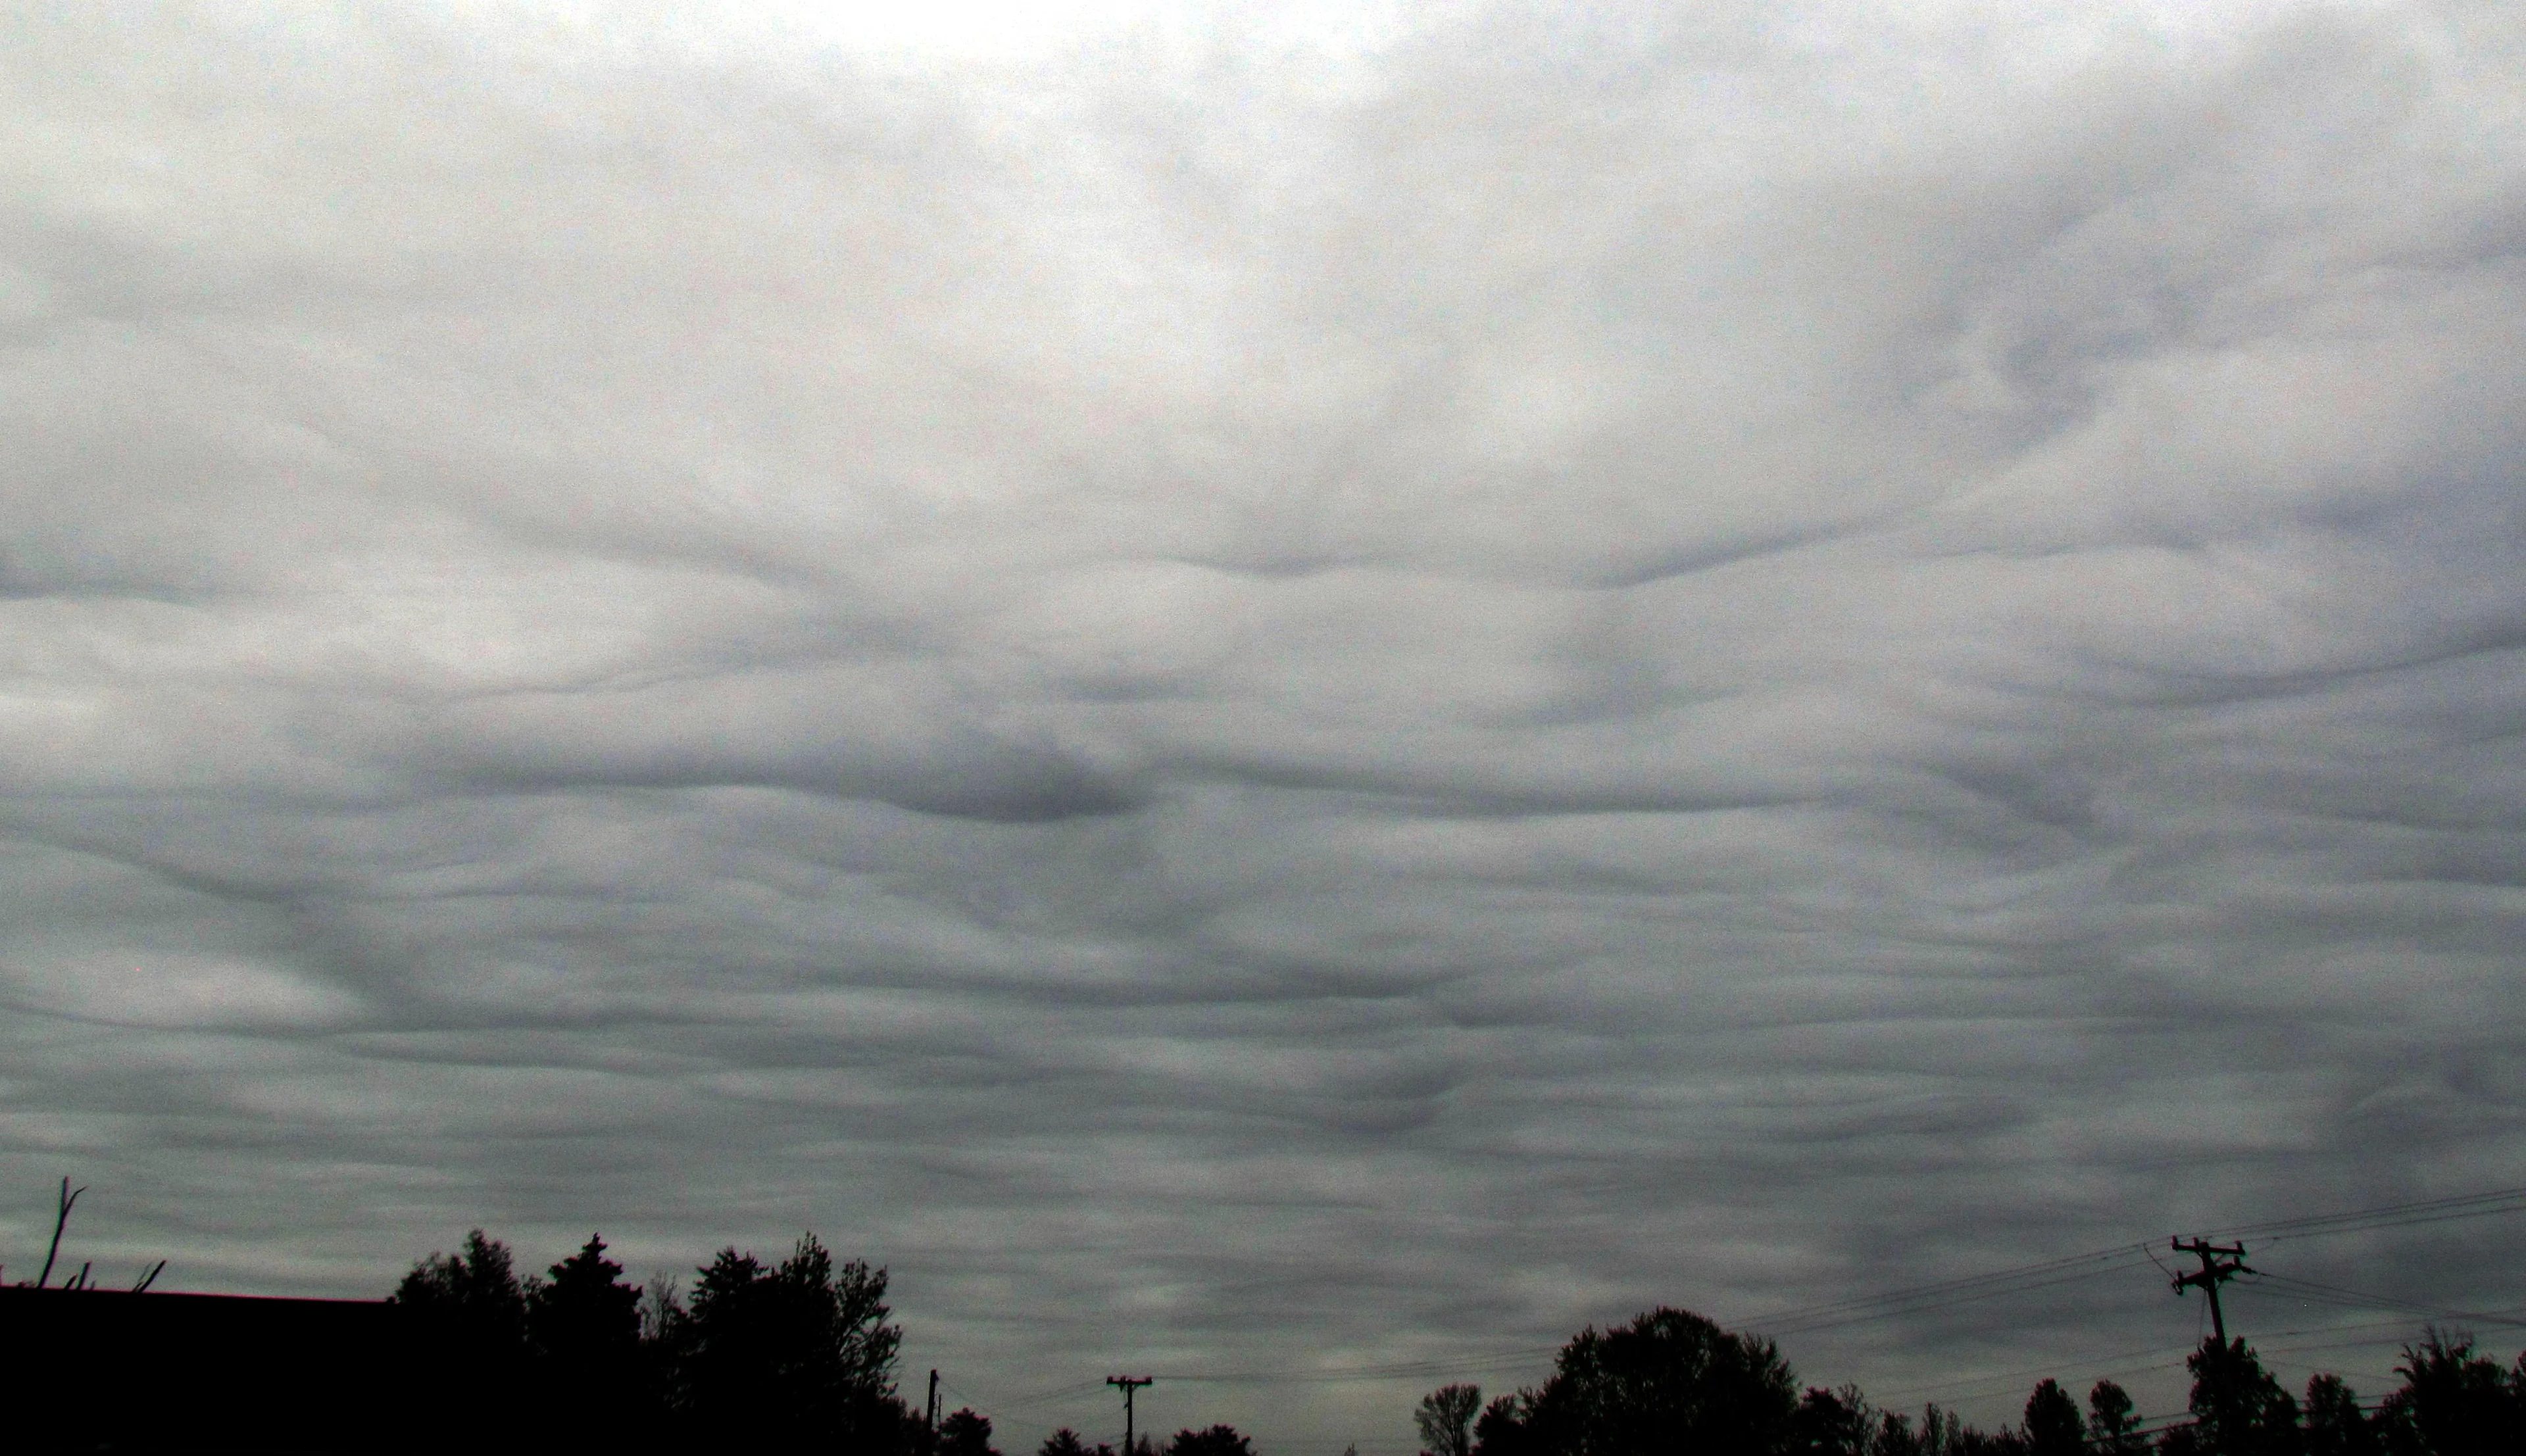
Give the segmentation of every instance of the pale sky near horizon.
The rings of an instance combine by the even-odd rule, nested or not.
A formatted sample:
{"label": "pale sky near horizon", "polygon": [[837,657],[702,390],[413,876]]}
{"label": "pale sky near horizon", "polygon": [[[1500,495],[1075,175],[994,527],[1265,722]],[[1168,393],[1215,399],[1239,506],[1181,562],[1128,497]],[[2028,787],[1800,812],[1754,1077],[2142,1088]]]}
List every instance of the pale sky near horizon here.
{"label": "pale sky near horizon", "polygon": [[[164,1255],[172,1288],[369,1296],[480,1224],[540,1268],[600,1229],[639,1276],[815,1231],[891,1269],[909,1381],[935,1366],[1021,1456],[1056,1424],[1118,1431],[1108,1373],[1156,1371],[1144,1428],[1235,1421],[1270,1452],[1410,1452],[1412,1399],[1450,1378],[1513,1388],[1572,1330],[1671,1303],[1732,1321],[2169,1235],[2526,1184],[2526,21],[2498,3],[1208,6],[26,5],[0,26],[0,1262],[30,1271],[63,1175],[88,1186],[69,1246],[111,1282]],[[2167,1410],[2201,1310],[2137,1253],[2057,1284],[1782,1335],[1803,1379],[2009,1420],[2036,1378],[2115,1375]],[[2286,1240],[2230,1310],[2293,1382],[2331,1367],[2368,1393],[2432,1311],[2521,1316],[2526,1214]],[[2400,1299],[2362,1314],[2279,1278]]]}

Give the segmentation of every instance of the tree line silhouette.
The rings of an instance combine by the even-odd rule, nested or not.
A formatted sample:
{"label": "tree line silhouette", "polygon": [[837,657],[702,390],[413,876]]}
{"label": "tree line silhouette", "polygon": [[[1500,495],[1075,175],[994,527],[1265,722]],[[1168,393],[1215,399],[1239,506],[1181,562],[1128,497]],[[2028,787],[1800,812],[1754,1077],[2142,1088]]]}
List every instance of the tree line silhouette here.
{"label": "tree line silhouette", "polygon": [[2402,1384],[2370,1407],[2334,1374],[2314,1375],[2301,1401],[2283,1387],[2245,1340],[2206,1339],[2186,1361],[2193,1380],[2188,1415],[2146,1432],[2128,1394],[2112,1380],[2098,1381],[2082,1406],[2052,1379],[2038,1382],[2025,1404],[2022,1424],[1986,1432],[1932,1403],[1919,1418],[1873,1407],[1856,1386],[1803,1388],[1772,1340],[1728,1330],[1697,1314],[1662,1307],[1616,1330],[1586,1330],[1562,1347],[1544,1382],[1484,1403],[1479,1386],[1450,1383],[1422,1398],[1414,1417],[1430,1456],[2526,1456],[2526,1352],[2507,1369],[2476,1350],[2470,1337],[2430,1330],[2403,1350]]}
{"label": "tree line silhouette", "polygon": [[[510,1248],[479,1230],[414,1264],[382,1305],[147,1293],[161,1262],[129,1292],[97,1288],[85,1272],[47,1287],[76,1193],[65,1180],[43,1273],[8,1287],[0,1346],[20,1382],[76,1384],[117,1338],[186,1350],[196,1387],[162,1412],[124,1411],[115,1447],[137,1450],[181,1430],[190,1449],[838,1451],[860,1456],[996,1456],[991,1420],[968,1408],[937,1419],[905,1403],[894,1379],[902,1334],[887,1303],[887,1272],[863,1260],[838,1261],[811,1231],[776,1262],[727,1246],[696,1270],[689,1290],[664,1276],[634,1286],[598,1235],[541,1274],[520,1274]],[[1917,1416],[1873,1406],[1856,1386],[1803,1386],[1773,1340],[1662,1307],[1612,1330],[1585,1330],[1561,1347],[1543,1382],[1488,1400],[1469,1382],[1432,1390],[1412,1413],[1428,1456],[2526,1456],[2526,1352],[2505,1368],[2463,1334],[2429,1328],[2403,1348],[2398,1387],[2366,1403],[2338,1375],[2318,1374],[2294,1395],[2244,1339],[2207,1338],[2189,1356],[2190,1403],[2183,1416],[2145,1423],[2116,1381],[2097,1381],[2082,1402],[2049,1378],[2033,1386],[2018,1424],[1981,1431],[1933,1403]],[[252,1400],[251,1350],[203,1345],[219,1330],[326,1375],[317,1404],[275,1426]],[[1035,1456],[1256,1456],[1251,1438],[1215,1424],[1119,1453],[1065,1427],[1042,1440]],[[22,1428],[26,1449],[97,1449],[98,1419],[63,1417],[58,1440]],[[218,1443],[172,1406],[205,1410],[223,1399],[244,1445]],[[401,1417],[378,1393],[416,1386]]]}
{"label": "tree line silhouette", "polygon": [[[899,1396],[894,1372],[902,1334],[886,1302],[887,1273],[861,1260],[838,1262],[811,1231],[778,1264],[727,1246],[697,1272],[688,1297],[672,1280],[630,1285],[599,1235],[541,1275],[519,1275],[509,1247],[477,1229],[451,1253],[435,1252],[410,1269],[387,1300],[433,1326],[470,1363],[459,1378],[475,1395],[472,1426],[447,1432],[479,1449],[839,1451],[861,1456],[997,1456],[990,1420],[967,1408],[932,1424]],[[1226,1424],[1181,1431],[1163,1447],[1142,1436],[1131,1456],[1256,1456],[1251,1440]],[[1038,1456],[1118,1456],[1111,1444],[1089,1445],[1066,1427],[1041,1443]]]}
{"label": "tree line silhouette", "polygon": [[671,1280],[630,1285],[598,1236],[540,1276],[519,1276],[509,1248],[476,1229],[453,1253],[434,1253],[414,1266],[387,1299],[431,1323],[468,1355],[475,1389],[510,1395],[480,1402],[481,1422],[470,1434],[481,1447],[591,1442],[632,1449],[703,1443],[736,1449],[844,1449],[925,1456],[937,1445],[924,1416],[911,1412],[897,1394],[892,1374],[901,1333],[885,1301],[887,1274],[860,1260],[840,1262],[810,1232],[776,1264],[729,1246],[698,1270],[688,1298]]}
{"label": "tree line silhouette", "polygon": [[[1872,1405],[1856,1386],[1803,1387],[1774,1341],[1683,1310],[1660,1307],[1616,1330],[1585,1330],[1562,1347],[1543,1382],[1485,1402],[1478,1386],[1452,1383],[1425,1395],[1413,1415],[1428,1456],[2526,1456],[2526,1353],[2508,1368],[2477,1350],[2469,1336],[2428,1330],[2402,1352],[2401,1386],[2367,1404],[2336,1375],[2317,1374],[2298,1396],[2283,1387],[2245,1339],[2206,1339],[2186,1361],[2193,1381],[2187,1415],[2146,1431],[2129,1394],[2110,1379],[2095,1382],[2083,1404],[2052,1379],[2035,1384],[2018,1424],[1985,1431],[1932,1403],[1916,1418]],[[890,1320],[884,1269],[836,1260],[811,1232],[777,1264],[728,1246],[698,1271],[688,1298],[669,1280],[632,1286],[597,1236],[540,1276],[518,1276],[508,1248],[475,1230],[453,1254],[431,1254],[406,1274],[390,1301],[446,1325],[480,1361],[480,1387],[545,1391],[531,1420],[485,1402],[484,1413],[508,1423],[474,1432],[486,1448],[526,1432],[533,1445],[593,1438],[619,1450],[704,1444],[750,1450],[838,1450],[877,1456],[997,1456],[990,1420],[967,1408],[932,1424],[898,1395],[893,1373],[902,1333]],[[1143,1436],[1127,1456],[1254,1456],[1253,1442],[1229,1425],[1181,1431],[1162,1446]],[[1041,1442],[1036,1456],[1118,1456],[1065,1427]]]}

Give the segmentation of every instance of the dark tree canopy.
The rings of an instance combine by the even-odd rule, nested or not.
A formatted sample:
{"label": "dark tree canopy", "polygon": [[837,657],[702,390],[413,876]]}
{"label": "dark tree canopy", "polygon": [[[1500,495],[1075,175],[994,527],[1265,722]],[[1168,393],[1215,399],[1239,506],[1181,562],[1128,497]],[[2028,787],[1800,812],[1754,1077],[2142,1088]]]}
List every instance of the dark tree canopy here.
{"label": "dark tree canopy", "polygon": [[700,1272],[689,1306],[678,1324],[682,1402],[707,1428],[738,1440],[792,1442],[825,1433],[856,1432],[873,1441],[881,1433],[869,1428],[899,1420],[891,1375],[901,1330],[887,1322],[886,1274],[858,1260],[839,1266],[811,1233],[776,1268],[730,1246]]}
{"label": "dark tree canopy", "polygon": [[1228,1425],[1219,1424],[1200,1431],[1180,1430],[1165,1448],[1165,1456],[1255,1456],[1252,1441]]}
{"label": "dark tree canopy", "polygon": [[2092,1456],[2135,1456],[2146,1448],[2146,1441],[2139,1433],[2139,1422],[2131,1397],[2116,1381],[2107,1379],[2097,1381],[2090,1391],[2088,1424],[2092,1444]]}
{"label": "dark tree canopy", "polygon": [[1482,1408],[1482,1394],[1478,1385],[1462,1383],[1445,1385],[1422,1398],[1414,1413],[1414,1422],[1423,1443],[1423,1456],[1468,1456],[1472,1448],[1472,1426]]}
{"label": "dark tree canopy", "polygon": [[[840,1264],[809,1233],[777,1265],[729,1246],[700,1271],[688,1303],[664,1277],[635,1289],[596,1235],[541,1277],[519,1277],[509,1248],[475,1229],[452,1254],[434,1252],[405,1274],[388,1302],[418,1313],[408,1327],[448,1355],[431,1431],[479,1450],[831,1451],[852,1456],[995,1456],[992,1421],[965,1407],[932,1428],[902,1404],[892,1379],[902,1331],[890,1322],[885,1272],[860,1260]],[[2192,1381],[2189,1416],[2143,1432],[2131,1396],[2111,1380],[2097,1381],[2082,1408],[2053,1379],[2035,1384],[2018,1426],[1979,1431],[1932,1403],[1919,1418],[1872,1407],[1856,1385],[1803,1390],[1772,1341],[1668,1307],[1607,1331],[1587,1329],[1561,1348],[1544,1382],[1485,1403],[1479,1386],[1450,1383],[1422,1398],[1412,1415],[1427,1456],[2526,1456],[2526,1353],[2512,1369],[2477,1351],[2470,1337],[2431,1330],[2403,1351],[2401,1385],[2371,1410],[2337,1376],[2313,1376],[2300,1406],[2243,1339],[2205,1340],[2186,1362]],[[1176,1431],[1162,1456],[1256,1456],[1254,1442],[1227,1424]],[[1035,1456],[1116,1456],[1065,1427],[1044,1439]],[[1159,1444],[1142,1434],[1126,1456],[1161,1456]]]}
{"label": "dark tree canopy", "polygon": [[2319,1374],[2311,1378],[2306,1388],[2304,1407],[2304,1456],[2381,1456],[2382,1446],[2375,1426],[2359,1406],[2355,1393],[2339,1376]]}
{"label": "dark tree canopy", "polygon": [[2526,1352],[2514,1372],[2504,1372],[2497,1362],[2475,1352],[2472,1338],[2431,1328],[2417,1343],[2405,1347],[2398,1372],[2404,1377],[2404,1385],[2386,1399],[2377,1415],[2383,1444],[2391,1456],[2483,1456],[2526,1450]]}
{"label": "dark tree canopy", "polygon": [[2186,1362],[2194,1378],[2191,1400],[2192,1425],[2169,1431],[2159,1446],[2171,1456],[2298,1456],[2300,1433],[2297,1402],[2265,1369],[2243,1338],[2205,1341]]}
{"label": "dark tree canopy", "polygon": [[1789,1449],[1800,1456],[1872,1456],[1876,1432],[1875,1415],[1856,1387],[1847,1384],[1835,1391],[1810,1387],[1801,1398],[1793,1420]]}
{"label": "dark tree canopy", "polygon": [[2023,1413],[2023,1431],[2030,1456],[2082,1456],[2089,1434],[2076,1402],[2054,1380],[2045,1379],[2032,1390]]}
{"label": "dark tree canopy", "polygon": [[1769,1339],[1729,1332],[1704,1316],[1663,1307],[1617,1330],[1584,1330],[1561,1350],[1553,1374],[1540,1390],[1522,1392],[1508,1408],[1495,1401],[1476,1428],[1481,1456],[1648,1456],[1688,1449],[1699,1456],[1771,1456],[1789,1439],[1799,1399],[1793,1373]]}
{"label": "dark tree canopy", "polygon": [[992,1422],[968,1408],[961,1408],[941,1420],[937,1434],[936,1456],[1000,1456],[990,1444]]}
{"label": "dark tree canopy", "polygon": [[1497,1396],[1487,1404],[1475,1423],[1473,1436],[1475,1456],[1522,1456],[1529,1442],[1524,1414],[1529,1402],[1525,1393]]}
{"label": "dark tree canopy", "polygon": [[639,1342],[638,1288],[622,1283],[623,1267],[604,1257],[606,1244],[593,1234],[578,1253],[550,1268],[547,1278],[527,1291],[526,1328],[530,1343],[542,1354],[576,1364],[627,1360]]}
{"label": "dark tree canopy", "polygon": [[471,1230],[453,1255],[436,1252],[416,1264],[404,1277],[389,1301],[441,1314],[453,1320],[473,1337],[502,1348],[523,1344],[526,1330],[527,1292],[515,1273],[513,1255],[503,1242],[487,1238],[480,1228]]}

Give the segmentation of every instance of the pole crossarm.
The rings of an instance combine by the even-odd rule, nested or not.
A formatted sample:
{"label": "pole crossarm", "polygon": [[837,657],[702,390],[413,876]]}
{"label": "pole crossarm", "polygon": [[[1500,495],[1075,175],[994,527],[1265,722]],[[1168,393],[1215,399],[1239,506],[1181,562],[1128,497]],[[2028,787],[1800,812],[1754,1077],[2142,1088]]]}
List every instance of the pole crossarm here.
{"label": "pole crossarm", "polygon": [[1122,1390],[1126,1404],[1126,1430],[1123,1456],[1138,1456],[1136,1445],[1135,1413],[1135,1397],[1137,1389],[1154,1383],[1154,1377],[1112,1376],[1107,1378],[1105,1382]]}
{"label": "pole crossarm", "polygon": [[2219,1292],[2224,1283],[2238,1275],[2258,1273],[2244,1262],[2247,1250],[2243,1243],[2217,1245],[2198,1236],[2188,1241],[2170,1236],[2170,1247],[2177,1252],[2194,1254],[2202,1267],[2197,1272],[2179,1274],[2174,1277],[2173,1287],[2180,1297],[2188,1288],[2201,1288],[2209,1300],[2215,1335],[2224,1347],[2227,1340]]}

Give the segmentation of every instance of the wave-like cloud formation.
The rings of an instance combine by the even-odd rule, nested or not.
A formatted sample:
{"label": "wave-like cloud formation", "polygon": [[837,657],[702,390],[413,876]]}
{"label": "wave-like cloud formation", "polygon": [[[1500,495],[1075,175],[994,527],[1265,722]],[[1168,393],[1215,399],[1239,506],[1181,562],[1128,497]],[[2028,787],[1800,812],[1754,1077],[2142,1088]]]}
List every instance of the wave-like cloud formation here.
{"label": "wave-like cloud formation", "polygon": [[[194,1286],[369,1292],[477,1221],[554,1257],[597,1226],[646,1267],[808,1227],[893,1266],[917,1360],[984,1405],[1141,1364],[1183,1374],[1479,1358],[1668,1301],[1730,1318],[2184,1229],[2526,1181],[2519,933],[2526,911],[2526,533],[2517,474],[2526,411],[2526,46],[2505,7],[1499,7],[1331,33],[1288,13],[1147,14],[1028,60],[877,48],[754,16],[66,7],[9,21],[0,184],[0,1079],[17,1260],[62,1170],[99,1186],[86,1234],[104,1265],[166,1254]],[[2184,1346],[2193,1319],[2149,1275],[1793,1339],[1810,1375],[1920,1389],[1936,1375]],[[1153,1421],[1240,1419],[1279,1446],[1405,1443],[1410,1379],[1161,1390]],[[2301,1253],[2294,1269],[2455,1308],[2520,1297],[2512,1254],[2405,1232]],[[1000,1410],[1004,1436],[1109,1416],[1087,1396]],[[2270,1336],[2321,1318],[2271,1300],[2240,1322]]]}

